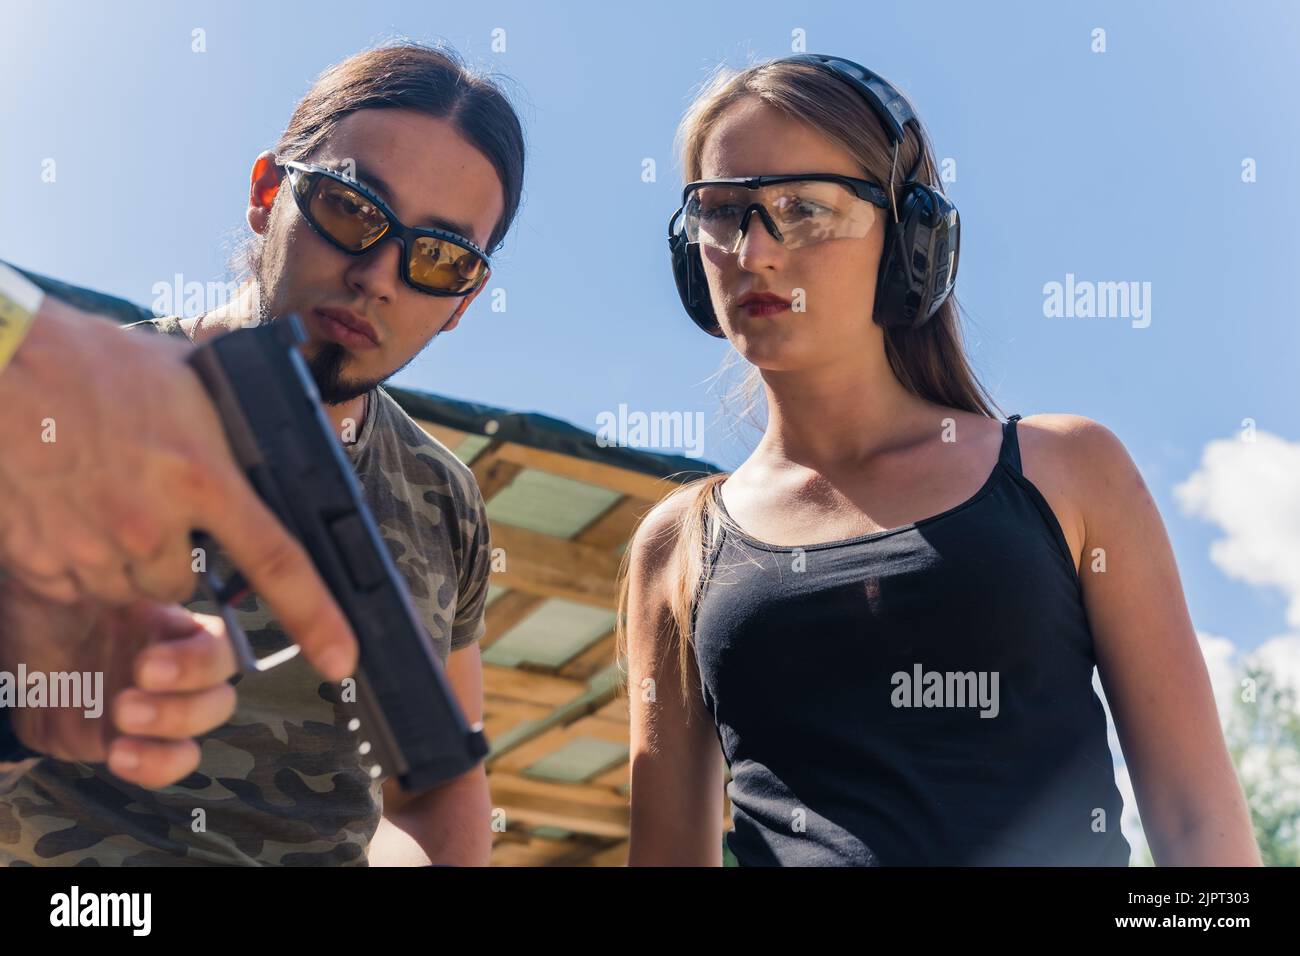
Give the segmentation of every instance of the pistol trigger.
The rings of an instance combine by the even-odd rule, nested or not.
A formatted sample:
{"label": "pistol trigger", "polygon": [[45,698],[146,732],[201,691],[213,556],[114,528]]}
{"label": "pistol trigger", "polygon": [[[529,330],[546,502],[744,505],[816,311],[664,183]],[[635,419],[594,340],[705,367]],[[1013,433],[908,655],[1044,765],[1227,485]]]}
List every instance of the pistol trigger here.
{"label": "pistol trigger", "polygon": [[222,586],[218,594],[219,601],[224,604],[234,604],[239,602],[249,590],[249,586],[242,574],[236,571]]}
{"label": "pistol trigger", "polygon": [[259,662],[255,656],[245,633],[239,625],[231,608],[223,603],[220,613],[233,647],[238,664],[240,674],[247,672],[255,672],[260,669]]}

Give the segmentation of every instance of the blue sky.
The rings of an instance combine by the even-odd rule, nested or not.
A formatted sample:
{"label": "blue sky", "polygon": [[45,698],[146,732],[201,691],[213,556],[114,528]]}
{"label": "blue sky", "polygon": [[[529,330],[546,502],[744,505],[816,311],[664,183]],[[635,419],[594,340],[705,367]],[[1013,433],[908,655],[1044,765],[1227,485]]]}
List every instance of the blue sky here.
{"label": "blue sky", "polygon": [[[1008,413],[1071,412],[1097,419],[1121,437],[1147,478],[1169,528],[1196,628],[1249,649],[1300,625],[1286,610],[1300,600],[1300,575],[1277,537],[1300,524],[1296,490],[1233,476],[1277,472],[1201,465],[1207,444],[1235,440],[1246,417],[1281,444],[1266,446],[1284,463],[1300,442],[1296,374],[1300,327],[1288,289],[1297,265],[1300,8],[1290,3],[929,3],[798,4],[756,0],[743,6],[668,0],[636,7],[589,3],[167,3],[3,2],[7,29],[0,33],[0,92],[5,142],[0,154],[0,258],[149,305],[157,281],[222,281],[230,241],[242,231],[250,163],[277,135],[317,72],[352,52],[392,35],[449,42],[473,63],[505,74],[527,128],[529,168],[521,217],[496,264],[494,284],[508,291],[508,311],[493,314],[482,296],[454,334],[442,336],[396,382],[440,394],[551,414],[595,431],[598,414],[619,408],[703,412],[709,425],[703,457],[729,468],[744,458],[706,383],[730,347],[698,333],[677,305],[662,236],[681,184],[671,139],[680,116],[707,68],[789,53],[792,31],[803,29],[809,50],[846,56],[873,67],[907,91],[958,178],[948,187],[964,221],[959,297],[968,310],[967,341],[975,367]],[[1071,274],[1082,280],[1151,282],[1151,325],[1135,329],[1127,319],[1048,319],[1043,314],[1043,285]],[[1184,512],[1173,489],[1199,471],[1203,475],[1200,516]],[[1266,518],[1238,515],[1243,497],[1267,503]],[[1105,28],[1107,52],[1092,53],[1091,32]],[[1258,181],[1242,183],[1242,160],[1255,159]],[[207,52],[191,52],[193,29],[205,30]],[[42,161],[56,160],[56,182],[41,182]],[[493,28],[505,29],[506,51],[491,50]],[[642,182],[644,159],[656,160],[657,181]],[[1219,539],[1237,543],[1216,561],[1210,550]],[[571,270],[579,260],[591,279],[578,286]]]}

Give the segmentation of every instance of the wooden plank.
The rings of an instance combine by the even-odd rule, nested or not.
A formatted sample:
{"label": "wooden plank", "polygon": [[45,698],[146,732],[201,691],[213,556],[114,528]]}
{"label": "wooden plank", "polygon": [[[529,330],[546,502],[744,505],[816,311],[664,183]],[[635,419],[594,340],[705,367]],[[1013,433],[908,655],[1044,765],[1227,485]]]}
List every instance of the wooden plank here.
{"label": "wooden plank", "polygon": [[545,705],[522,702],[517,700],[489,695],[484,696],[484,733],[491,742],[524,723],[541,720],[553,713],[553,708]]}
{"label": "wooden plank", "polygon": [[567,854],[553,859],[546,865],[558,867],[588,867],[596,865],[592,861],[612,847],[627,846],[627,840],[591,836],[586,834],[573,834],[566,842],[571,849]]}
{"label": "wooden plank", "polygon": [[510,773],[491,772],[489,779],[493,807],[504,810],[507,828],[553,826],[593,835],[626,839],[630,831],[627,799],[610,789],[581,784],[568,784],[537,780]]}
{"label": "wooden plank", "polygon": [[585,682],[550,675],[533,673],[515,668],[484,663],[483,668],[485,694],[555,708],[567,703],[587,692],[588,688]]}
{"label": "wooden plank", "polygon": [[629,844],[626,840],[595,853],[586,861],[586,865],[595,867],[628,866]]}
{"label": "wooden plank", "polygon": [[[676,487],[678,482],[552,451],[534,448],[507,442],[501,451],[504,459],[526,467],[531,467],[580,481],[617,491],[630,496],[656,502]],[[705,469],[701,468],[699,474],[705,474]]]}
{"label": "wooden plank", "polygon": [[569,841],[532,837],[525,843],[505,843],[493,848],[490,862],[490,866],[533,867],[555,865],[573,851]]}
{"label": "wooden plank", "polygon": [[642,516],[654,507],[652,502],[625,495],[614,503],[573,538],[578,541],[608,551],[618,550],[631,536]]}
{"label": "wooden plank", "polygon": [[555,709],[547,705],[522,701],[516,699],[500,697],[490,694],[485,694],[484,699],[485,715],[511,715],[518,721],[535,720],[550,715]]}
{"label": "wooden plank", "polygon": [[549,728],[534,738],[526,741],[493,759],[489,766],[493,772],[521,772],[544,757],[579,738],[589,737],[624,746],[628,745],[628,733],[627,728],[612,721],[604,720],[587,715],[567,725]]}
{"label": "wooden plank", "polygon": [[508,843],[527,844],[533,837],[523,826],[512,829],[507,828],[503,830],[493,830],[492,839],[494,850],[500,844]]}
{"label": "wooden plank", "polygon": [[614,662],[615,642],[615,632],[612,630],[567,660],[555,670],[556,674],[574,679],[586,680],[606,668]]}
{"label": "wooden plank", "polygon": [[492,584],[538,596],[560,598],[612,610],[616,607],[616,579],[619,562],[616,556],[594,547],[498,522],[492,522],[491,536],[494,549],[504,549],[506,569],[492,573]]}
{"label": "wooden plank", "polygon": [[500,454],[503,442],[493,441],[475,456],[470,467],[484,500],[490,502],[495,495],[512,484],[515,479],[523,470],[523,466],[503,459]]}
{"label": "wooden plank", "polygon": [[593,777],[587,782],[593,785],[611,788],[620,793],[620,788],[630,781],[630,761],[625,761]]}
{"label": "wooden plank", "polygon": [[606,704],[593,714],[600,719],[612,721],[626,729],[630,723],[630,714],[627,698],[620,694]]}

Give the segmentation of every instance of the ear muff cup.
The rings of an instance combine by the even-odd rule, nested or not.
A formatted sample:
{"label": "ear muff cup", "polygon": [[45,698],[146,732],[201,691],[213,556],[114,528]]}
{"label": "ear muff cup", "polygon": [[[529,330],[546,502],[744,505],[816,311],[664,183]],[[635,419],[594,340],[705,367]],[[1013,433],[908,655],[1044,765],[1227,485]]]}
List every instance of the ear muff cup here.
{"label": "ear muff cup", "polygon": [[675,282],[682,305],[697,326],[714,337],[725,338],[725,334],[717,320],[713,309],[698,243],[688,241],[683,231],[670,237],[669,241]]}
{"label": "ear muff cup", "polygon": [[956,208],[942,193],[923,183],[909,182],[903,186],[899,202],[899,222],[888,224],[878,275],[873,319],[884,327],[918,328],[931,318],[951,293],[955,283],[960,243],[960,224]]}

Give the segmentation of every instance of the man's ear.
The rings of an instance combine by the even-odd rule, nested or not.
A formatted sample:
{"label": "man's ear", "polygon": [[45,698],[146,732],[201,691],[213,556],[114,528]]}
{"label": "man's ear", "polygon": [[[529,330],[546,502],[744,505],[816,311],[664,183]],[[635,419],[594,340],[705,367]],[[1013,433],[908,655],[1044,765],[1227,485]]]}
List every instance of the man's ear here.
{"label": "man's ear", "polygon": [[268,227],[271,209],[284,175],[283,169],[275,164],[275,155],[273,151],[268,150],[261,153],[255,161],[250,178],[250,189],[249,204],[246,217],[251,228],[260,235],[264,235]]}
{"label": "man's ear", "polygon": [[452,330],[457,326],[462,316],[472,301],[486,288],[488,283],[485,281],[479,288],[469,295],[464,297],[461,303],[452,315],[448,322],[439,330],[439,334]]}

